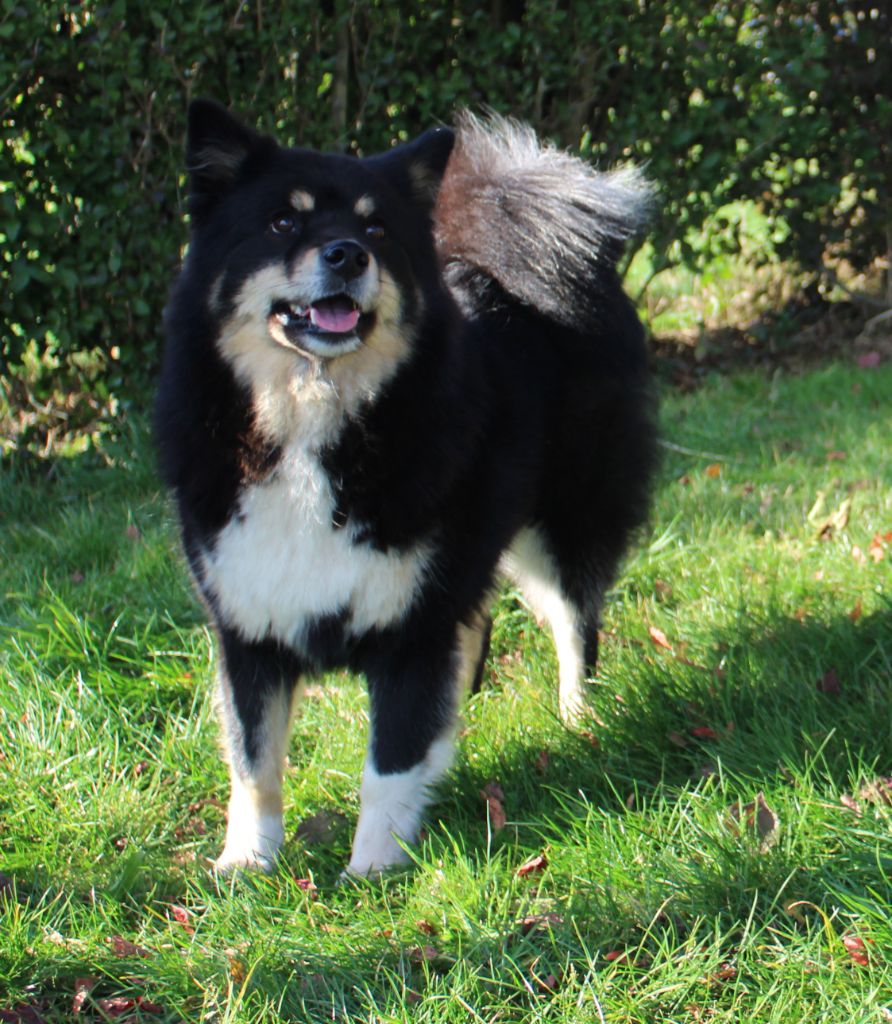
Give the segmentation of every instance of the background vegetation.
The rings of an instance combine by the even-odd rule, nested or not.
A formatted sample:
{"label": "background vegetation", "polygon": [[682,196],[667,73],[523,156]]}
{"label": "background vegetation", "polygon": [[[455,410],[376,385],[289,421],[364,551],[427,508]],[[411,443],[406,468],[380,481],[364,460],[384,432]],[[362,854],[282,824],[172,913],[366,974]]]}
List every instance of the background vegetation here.
{"label": "background vegetation", "polygon": [[[53,403],[59,430],[108,410],[109,395],[140,395],[158,360],[161,308],[185,238],[182,220],[182,145],[187,101],[205,94],[230,104],[287,141],[364,153],[384,148],[438,121],[448,121],[457,107],[486,105],[531,121],[544,133],[604,166],[623,160],[642,161],[661,192],[642,287],[670,264],[702,269],[719,254],[746,249],[749,264],[791,260],[805,275],[802,288],[885,260],[885,284],[876,298],[889,302],[889,256],[892,251],[892,25],[888,5],[871,0],[793,0],[775,1],[495,0],[486,6],[460,0],[245,0],[149,5],[126,0],[67,2],[2,0],[0,7],[0,242],[0,359],[6,407]],[[762,227],[755,247],[747,224],[755,209]]]}

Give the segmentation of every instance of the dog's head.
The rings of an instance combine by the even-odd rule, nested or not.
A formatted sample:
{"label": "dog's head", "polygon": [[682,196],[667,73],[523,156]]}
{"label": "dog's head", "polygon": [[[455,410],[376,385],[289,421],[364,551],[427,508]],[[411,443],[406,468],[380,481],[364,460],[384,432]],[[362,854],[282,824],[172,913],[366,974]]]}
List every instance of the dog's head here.
{"label": "dog's head", "polygon": [[431,210],[453,144],[450,130],[435,130],[381,155],[364,159],[285,147],[247,127],[214,102],[199,99],[190,106],[187,155],[190,184],[191,241],[187,265],[193,283],[201,282],[208,309],[218,325],[218,346],[242,378],[257,379],[256,367],[274,352],[324,365],[372,350],[395,360],[406,347],[425,308],[426,296],[440,286],[431,228]]}

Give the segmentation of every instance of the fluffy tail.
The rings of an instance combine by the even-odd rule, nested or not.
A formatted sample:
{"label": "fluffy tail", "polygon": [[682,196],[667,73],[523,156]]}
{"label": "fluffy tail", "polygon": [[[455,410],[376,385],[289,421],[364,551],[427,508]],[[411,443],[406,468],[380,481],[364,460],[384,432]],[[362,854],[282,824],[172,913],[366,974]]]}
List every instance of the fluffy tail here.
{"label": "fluffy tail", "polygon": [[538,140],[531,127],[494,114],[482,119],[465,112],[458,118],[456,143],[441,186],[436,211],[437,245],[446,264],[480,272],[515,298],[560,321],[575,324],[593,304],[600,276],[614,269],[626,240],[638,231],[646,218],[652,193],[639,170],[628,168],[601,174],[580,159]]}

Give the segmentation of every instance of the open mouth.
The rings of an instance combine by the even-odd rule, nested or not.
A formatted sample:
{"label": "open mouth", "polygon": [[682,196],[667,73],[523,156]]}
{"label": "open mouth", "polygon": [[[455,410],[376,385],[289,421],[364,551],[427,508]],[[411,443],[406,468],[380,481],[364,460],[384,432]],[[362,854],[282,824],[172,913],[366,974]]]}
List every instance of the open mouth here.
{"label": "open mouth", "polygon": [[359,347],[373,320],[373,314],[364,314],[356,302],[344,293],[319,299],[305,307],[282,299],[275,302],[270,310],[270,329],[276,339],[285,341],[296,348],[316,355],[329,356],[346,353]]}
{"label": "open mouth", "polygon": [[349,334],[356,330],[362,313],[357,304],[346,295],[339,295],[319,300],[307,307],[302,307],[283,301],[275,303],[271,311],[284,329],[313,330],[326,334]]}

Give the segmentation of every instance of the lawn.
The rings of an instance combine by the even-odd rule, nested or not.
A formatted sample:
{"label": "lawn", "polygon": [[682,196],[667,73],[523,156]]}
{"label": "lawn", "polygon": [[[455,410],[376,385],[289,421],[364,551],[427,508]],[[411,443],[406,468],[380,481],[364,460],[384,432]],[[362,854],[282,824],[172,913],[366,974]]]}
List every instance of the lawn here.
{"label": "lawn", "polygon": [[0,1022],[258,1022],[728,1022],[892,1022],[892,365],[865,369],[833,364],[799,376],[740,374],[710,378],[693,393],[663,395],[664,456],[652,519],[610,596],[590,722],[573,734],[557,722],[552,645],[510,589],[500,599],[484,688],[467,705],[456,765],[440,791],[410,870],[379,881],[340,881],[356,813],[367,710],[360,681],[342,674],[311,682],[295,732],[286,782],[287,840],[280,869],[274,876],[216,879],[206,865],[222,844],[226,782],[210,705],[214,645],[185,575],[169,504],[159,486],[143,421],[132,415],[116,441],[66,460],[5,463],[0,505]]}

